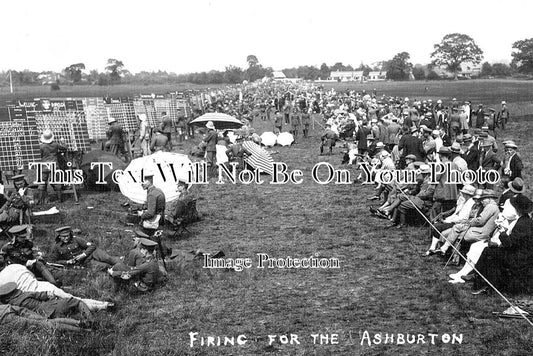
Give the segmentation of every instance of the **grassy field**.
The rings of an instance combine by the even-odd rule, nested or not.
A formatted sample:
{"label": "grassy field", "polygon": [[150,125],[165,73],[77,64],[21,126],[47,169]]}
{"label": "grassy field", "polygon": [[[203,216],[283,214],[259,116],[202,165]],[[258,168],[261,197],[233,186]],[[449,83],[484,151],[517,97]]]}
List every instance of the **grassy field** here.
{"label": "grassy field", "polygon": [[[333,156],[319,156],[319,130],[307,139],[301,139],[292,147],[275,147],[274,160],[287,163],[290,170],[302,169],[303,184],[277,185],[263,184],[210,184],[200,187],[201,200],[197,204],[203,220],[189,227],[192,233],[178,240],[167,240],[173,247],[183,251],[183,256],[169,266],[170,276],[168,283],[157,291],[144,295],[114,294],[111,282],[105,274],[82,271],[68,283],[75,294],[92,298],[117,300],[119,307],[115,313],[98,313],[96,330],[83,334],[75,334],[41,330],[27,330],[0,325],[0,354],[17,355],[307,355],[533,355],[533,329],[524,320],[501,320],[491,314],[507,307],[497,295],[472,296],[470,285],[452,285],[447,283],[447,274],[457,271],[457,267],[444,268],[440,259],[421,258],[429,243],[426,227],[411,227],[401,230],[387,230],[385,221],[370,217],[366,197],[373,193],[372,187],[357,185],[316,184],[311,177],[312,167],[319,162],[327,162],[340,169],[341,149],[337,147]],[[517,142],[525,162],[526,185],[530,185],[533,123],[529,118],[533,82],[476,81],[427,83],[378,83],[364,86],[389,94],[422,98],[428,85],[427,97],[468,99],[493,105],[507,99],[511,111],[516,117],[499,139],[514,138]],[[53,240],[53,230],[57,225],[67,223],[82,230],[81,234],[114,254],[125,254],[129,248],[131,232],[117,220],[125,215],[121,193],[83,192],[79,206],[69,201],[60,206],[62,213],[61,220],[55,224],[40,224],[36,232],[36,243],[46,250]],[[265,253],[273,257],[334,257],[340,260],[340,269],[257,269],[256,253]],[[223,250],[228,258],[253,258],[253,267],[242,271],[205,269],[187,252],[198,249],[213,252]],[[189,332],[199,332],[197,337],[246,335],[248,342],[243,346],[189,346]],[[395,333],[394,344],[369,345],[366,338],[378,333]],[[397,345],[397,336],[401,334],[424,334],[426,343]],[[269,343],[269,335],[286,335],[297,334],[300,344]],[[337,344],[313,342],[313,334],[336,335]],[[462,343],[443,343],[443,334],[462,334]],[[270,124],[258,121],[255,126],[259,132],[270,129]],[[429,333],[440,335],[434,345],[430,343]],[[185,151],[198,140],[178,147]]]}

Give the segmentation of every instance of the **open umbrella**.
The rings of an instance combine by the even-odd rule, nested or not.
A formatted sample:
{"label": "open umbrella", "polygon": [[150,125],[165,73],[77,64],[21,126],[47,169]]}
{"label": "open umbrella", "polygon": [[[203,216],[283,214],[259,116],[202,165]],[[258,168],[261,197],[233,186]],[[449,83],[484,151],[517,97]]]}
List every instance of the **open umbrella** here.
{"label": "open umbrella", "polygon": [[[80,167],[84,173],[84,181],[91,187],[97,187],[96,182],[99,180],[100,168],[103,172],[103,177],[106,183],[106,184],[99,185],[111,189],[117,188],[112,179],[112,173],[118,169],[122,170],[126,168],[127,164],[117,156],[111,153],[100,150],[92,150],[84,155]],[[96,165],[91,168],[91,163],[96,163],[94,162],[111,163],[111,167],[107,165],[100,166]]]}
{"label": "open umbrella", "polygon": [[243,141],[243,146],[249,154],[248,156],[244,158],[245,162],[254,168],[258,169],[273,176],[273,167],[274,161],[269,153],[257,144],[251,141]]}
{"label": "open umbrella", "polygon": [[276,144],[277,136],[272,132],[265,132],[260,136],[261,138],[261,143],[264,145],[268,147],[271,147],[275,145]]}
{"label": "open umbrella", "polygon": [[142,181],[144,173],[148,171],[154,173],[154,185],[162,190],[165,196],[167,203],[177,199],[179,195],[177,191],[177,181],[189,182],[189,173],[192,169],[192,162],[186,155],[170,152],[165,152],[159,151],[151,155],[132,160],[122,175],[117,177],[118,184],[121,192],[124,196],[136,203],[141,204],[146,203],[147,192],[142,187]]}
{"label": "open umbrella", "polygon": [[243,123],[235,117],[222,113],[212,112],[214,113],[207,113],[191,121],[190,124],[200,126],[205,126],[206,122],[212,121],[214,125],[217,130],[231,129],[235,129],[243,127]]}
{"label": "open umbrella", "polygon": [[293,135],[287,132],[281,132],[277,137],[277,143],[282,146],[289,146],[294,142],[294,138]]}

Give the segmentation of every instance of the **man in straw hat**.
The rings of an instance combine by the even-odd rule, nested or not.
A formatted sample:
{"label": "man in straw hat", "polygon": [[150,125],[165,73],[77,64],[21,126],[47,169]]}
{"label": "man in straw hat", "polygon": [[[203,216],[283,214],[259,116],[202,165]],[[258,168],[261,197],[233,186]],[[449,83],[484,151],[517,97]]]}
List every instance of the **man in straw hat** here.
{"label": "man in straw hat", "polygon": [[[67,147],[55,141],[54,133],[47,128],[40,137],[40,144],[41,162],[52,164],[55,164],[56,168],[59,168],[59,163],[60,155],[68,150]],[[47,186],[50,176],[51,171],[49,167],[45,166],[43,169],[42,176],[44,184],[39,185],[38,189],[40,193],[38,199],[38,204],[44,204],[47,197]],[[58,184],[54,184],[52,188],[56,191],[59,202],[62,202],[62,185]]]}
{"label": "man in straw hat", "polygon": [[218,140],[218,134],[212,121],[208,121],[206,125],[208,131],[205,135],[203,141],[206,146],[206,153],[205,157],[209,176],[214,177],[215,176],[216,162],[216,144]]}
{"label": "man in straw hat", "polygon": [[507,141],[504,146],[505,150],[505,157],[503,163],[502,161],[503,174],[509,177],[510,182],[517,177],[521,178],[521,174],[523,167],[522,159],[520,157],[517,153],[518,146],[512,141]]}
{"label": "man in straw hat", "polygon": [[[528,292],[531,288],[531,262],[533,259],[533,222],[529,216],[533,208],[533,203],[530,199],[523,195],[518,195],[510,199],[511,206],[515,208],[518,219],[512,230],[503,226],[501,228],[499,239],[501,243],[499,247],[489,241],[489,247],[484,249],[476,265],[478,272],[482,275],[492,284],[498,289],[502,288],[511,292]],[[481,277],[477,276],[474,280],[474,290],[473,294],[480,294],[488,290],[488,285]]]}

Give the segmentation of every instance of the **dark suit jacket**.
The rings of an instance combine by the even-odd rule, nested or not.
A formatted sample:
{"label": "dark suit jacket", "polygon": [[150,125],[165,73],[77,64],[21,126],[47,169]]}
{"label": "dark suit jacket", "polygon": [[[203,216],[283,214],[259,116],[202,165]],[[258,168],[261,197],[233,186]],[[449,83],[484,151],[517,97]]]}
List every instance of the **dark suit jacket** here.
{"label": "dark suit jacket", "polygon": [[527,216],[521,216],[518,220],[510,234],[502,233],[500,236],[500,240],[502,244],[501,248],[505,250],[504,259],[505,263],[512,269],[519,269],[533,265],[533,221]]}
{"label": "dark suit jacket", "polygon": [[464,153],[463,157],[464,159],[467,163],[468,169],[472,170],[476,170],[479,168],[480,162],[480,155],[479,150],[476,145],[473,145],[469,150]]}
{"label": "dark suit jacket", "polygon": [[510,180],[512,181],[514,178],[519,177],[521,178],[521,172],[523,168],[523,164],[521,158],[519,157],[515,154],[511,159],[510,162],[509,167],[511,171]]}
{"label": "dark suit jacket", "polygon": [[418,161],[423,161],[425,157],[425,151],[423,147],[422,140],[410,134],[407,134],[402,136],[399,142],[398,149],[401,150],[403,149],[402,153],[402,157],[412,154],[416,156]]}

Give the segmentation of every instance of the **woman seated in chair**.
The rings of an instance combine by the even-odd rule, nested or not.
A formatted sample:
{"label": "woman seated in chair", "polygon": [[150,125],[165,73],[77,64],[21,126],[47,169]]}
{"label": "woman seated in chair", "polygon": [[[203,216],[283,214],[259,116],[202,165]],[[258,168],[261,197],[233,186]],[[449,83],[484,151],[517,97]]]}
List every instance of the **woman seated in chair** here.
{"label": "woman seated in chair", "polygon": [[26,211],[33,203],[32,198],[28,194],[28,184],[25,179],[25,175],[17,175],[12,178],[15,190],[4,195],[6,200],[2,207],[0,207],[0,225],[10,225],[14,223],[18,223],[22,212]]}

